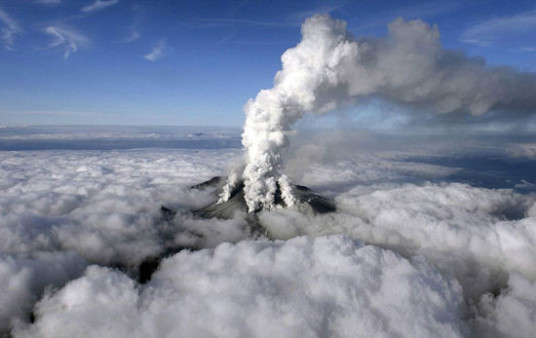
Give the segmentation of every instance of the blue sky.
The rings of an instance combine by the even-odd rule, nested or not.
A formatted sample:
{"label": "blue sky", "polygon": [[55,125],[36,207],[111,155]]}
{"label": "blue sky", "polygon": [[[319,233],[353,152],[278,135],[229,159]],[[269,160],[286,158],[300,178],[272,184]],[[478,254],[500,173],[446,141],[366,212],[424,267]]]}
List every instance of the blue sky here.
{"label": "blue sky", "polygon": [[386,25],[395,18],[420,19],[439,26],[442,42],[446,48],[464,51],[467,55],[484,57],[490,65],[506,65],[522,71],[536,72],[536,3],[532,1],[279,1],[182,1],[160,0],[151,1],[115,0],[0,0],[0,125],[92,124],[153,125],[210,125],[241,126],[244,120],[242,106],[261,89],[271,87],[274,74],[280,67],[280,54],[300,41],[300,25],[309,15],[328,12],[335,18],[346,20],[350,31],[357,36],[384,36],[387,30]]}

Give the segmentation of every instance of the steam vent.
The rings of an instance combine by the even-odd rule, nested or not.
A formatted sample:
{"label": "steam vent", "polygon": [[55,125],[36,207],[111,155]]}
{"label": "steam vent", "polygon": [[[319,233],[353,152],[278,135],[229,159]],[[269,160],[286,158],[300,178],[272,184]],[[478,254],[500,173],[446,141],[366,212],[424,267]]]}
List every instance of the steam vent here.
{"label": "steam vent", "polygon": [[[194,211],[199,217],[209,218],[232,219],[237,212],[246,213],[248,210],[244,195],[244,182],[239,182],[232,191],[229,199],[225,202],[212,204]],[[335,204],[327,198],[315,194],[308,188],[304,186],[291,184],[293,196],[296,200],[295,208],[305,213],[323,214],[336,211]],[[220,176],[216,176],[209,180],[192,187],[192,189],[205,189],[211,187],[216,187],[216,193],[220,193],[223,186],[227,178]],[[287,207],[281,196],[281,191],[278,185],[274,198],[276,207]]]}

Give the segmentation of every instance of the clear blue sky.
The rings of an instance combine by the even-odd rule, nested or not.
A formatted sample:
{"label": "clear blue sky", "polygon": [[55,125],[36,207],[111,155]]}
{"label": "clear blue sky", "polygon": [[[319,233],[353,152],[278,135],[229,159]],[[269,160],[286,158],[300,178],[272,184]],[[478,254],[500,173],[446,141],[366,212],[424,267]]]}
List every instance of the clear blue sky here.
{"label": "clear blue sky", "polygon": [[536,7],[535,1],[398,1],[390,0],[330,1],[246,0],[240,1],[100,0],[0,0],[0,125],[51,124],[194,125],[217,125],[240,126],[244,120],[242,105],[261,89],[271,87],[274,74],[280,67],[280,54],[300,41],[300,24],[311,14],[329,12],[333,17],[346,20],[350,31],[357,36],[384,36],[387,23],[398,17],[423,20],[439,26],[442,44],[447,48],[465,51],[469,56],[483,56],[490,65],[507,65],[523,71],[536,71]]}

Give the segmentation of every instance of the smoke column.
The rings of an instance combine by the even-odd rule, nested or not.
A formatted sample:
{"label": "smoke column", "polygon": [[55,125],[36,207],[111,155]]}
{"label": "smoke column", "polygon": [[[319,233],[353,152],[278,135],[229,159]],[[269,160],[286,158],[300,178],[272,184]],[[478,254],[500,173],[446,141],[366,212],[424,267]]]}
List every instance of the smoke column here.
{"label": "smoke column", "polygon": [[[246,165],[242,174],[245,186],[245,198],[250,212],[262,209],[271,209],[275,207],[274,198],[278,185],[287,206],[294,203],[288,179],[279,172],[281,158],[280,152],[287,144],[292,125],[306,113],[323,113],[334,109],[343,104],[351,104],[364,97],[374,95],[394,102],[419,107],[438,113],[467,113],[481,115],[492,109],[520,113],[536,108],[536,75],[528,73],[521,73],[505,67],[488,68],[482,59],[471,59],[460,53],[443,49],[439,41],[439,32],[437,28],[419,20],[409,21],[398,19],[389,24],[389,34],[385,39],[355,38],[346,30],[346,22],[332,19],[329,15],[316,15],[306,20],[302,26],[302,41],[295,47],[287,50],[282,56],[282,69],[275,76],[273,88],[260,91],[255,99],[248,102],[245,106],[246,119],[242,142],[246,152]],[[232,174],[219,201],[228,200],[233,187],[240,179],[240,174]]]}

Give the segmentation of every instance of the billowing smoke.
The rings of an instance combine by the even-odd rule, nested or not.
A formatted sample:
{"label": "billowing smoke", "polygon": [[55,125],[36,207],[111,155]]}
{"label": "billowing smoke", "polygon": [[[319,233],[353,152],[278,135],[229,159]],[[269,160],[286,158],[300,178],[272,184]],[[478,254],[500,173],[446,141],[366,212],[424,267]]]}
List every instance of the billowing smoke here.
{"label": "billowing smoke", "polygon": [[[255,99],[248,102],[245,107],[246,119],[242,141],[246,151],[246,165],[242,175],[245,183],[245,198],[250,212],[261,209],[273,209],[275,192],[279,189],[286,204],[293,205],[287,177],[280,173],[281,151],[287,144],[292,125],[306,113],[321,113],[333,110],[342,105],[351,104],[366,96],[375,96],[395,102],[438,113],[466,113],[481,115],[492,109],[521,112],[536,107],[536,78],[534,74],[520,73],[506,67],[496,68],[487,67],[483,60],[469,58],[459,53],[443,49],[439,40],[439,32],[437,28],[419,20],[409,21],[398,19],[389,24],[389,35],[381,39],[355,38],[346,30],[346,22],[332,19],[329,15],[317,15],[306,20],[302,27],[302,40],[297,46],[286,51],[282,56],[282,69],[275,76],[273,88],[260,91]],[[227,200],[232,186],[238,181],[236,174],[229,182],[221,201]]]}

